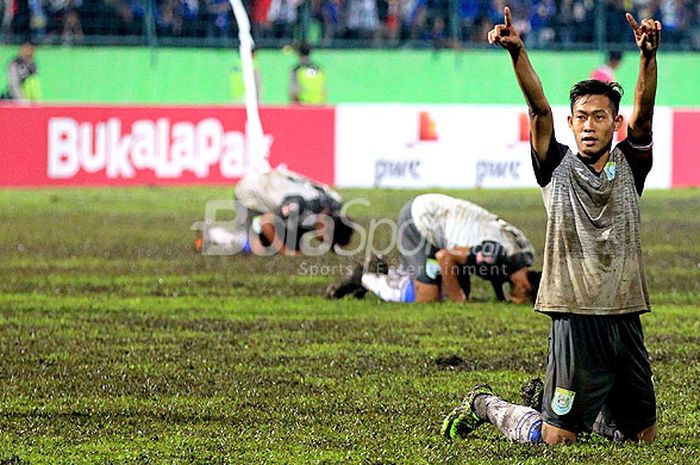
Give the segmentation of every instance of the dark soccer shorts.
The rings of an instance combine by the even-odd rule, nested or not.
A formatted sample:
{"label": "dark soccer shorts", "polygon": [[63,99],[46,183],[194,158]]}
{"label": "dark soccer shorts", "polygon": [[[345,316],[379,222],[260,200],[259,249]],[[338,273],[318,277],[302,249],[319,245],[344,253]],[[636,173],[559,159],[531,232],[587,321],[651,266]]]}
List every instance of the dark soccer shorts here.
{"label": "dark soccer shorts", "polygon": [[564,314],[554,314],[552,318],[549,346],[549,355],[542,409],[543,420],[553,426],[578,433],[591,430],[598,414],[602,411],[606,424],[617,429],[627,438],[656,423],[656,401],[648,354],[644,345],[644,338],[639,314],[603,316]]}
{"label": "dark soccer shorts", "polygon": [[439,266],[435,256],[439,249],[430,244],[420,233],[415,226],[411,213],[411,208],[413,200],[405,204],[400,211],[398,219],[398,247],[401,259],[401,267],[403,271],[417,281],[427,284],[440,285],[440,279]]}

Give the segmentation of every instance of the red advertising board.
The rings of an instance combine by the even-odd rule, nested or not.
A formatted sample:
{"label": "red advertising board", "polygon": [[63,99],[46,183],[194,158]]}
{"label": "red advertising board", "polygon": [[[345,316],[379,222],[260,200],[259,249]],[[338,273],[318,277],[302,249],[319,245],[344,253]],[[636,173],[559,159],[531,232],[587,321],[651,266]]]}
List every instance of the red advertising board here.
{"label": "red advertising board", "polygon": [[672,174],[672,187],[700,186],[700,111],[684,110],[674,110],[673,126],[674,130],[673,145]]}
{"label": "red advertising board", "polygon": [[[236,107],[106,106],[29,106],[1,105],[0,110],[0,186],[20,186],[184,184],[211,184],[232,183],[245,174],[250,164],[245,134],[246,113],[244,109]],[[261,118],[267,144],[270,148],[270,163],[275,166],[283,162],[292,170],[322,182],[332,184],[334,180],[335,110],[331,108],[262,108]]]}

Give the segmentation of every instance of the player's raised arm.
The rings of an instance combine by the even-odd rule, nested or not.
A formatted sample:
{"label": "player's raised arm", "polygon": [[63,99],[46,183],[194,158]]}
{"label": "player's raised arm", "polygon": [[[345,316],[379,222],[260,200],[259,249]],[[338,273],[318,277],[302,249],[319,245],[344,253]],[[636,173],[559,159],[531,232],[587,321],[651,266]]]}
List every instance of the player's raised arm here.
{"label": "player's raised arm", "polygon": [[639,144],[651,144],[652,121],[657,85],[657,68],[656,53],[659,45],[662,27],[660,22],[652,19],[645,19],[638,24],[631,14],[627,12],[626,17],[635,35],[635,40],[640,50],[640,60],[639,73],[635,89],[634,100],[634,108],[629,123],[629,138]]}
{"label": "player's raised arm", "polygon": [[504,7],[504,24],[497,25],[488,34],[489,43],[499,45],[508,51],[512,59],[514,69],[518,83],[526,100],[529,110],[532,140],[532,144],[539,159],[543,161],[546,157],[553,131],[553,120],[550,106],[545,96],[541,82],[530,62],[523,42],[512,23],[510,8]]}

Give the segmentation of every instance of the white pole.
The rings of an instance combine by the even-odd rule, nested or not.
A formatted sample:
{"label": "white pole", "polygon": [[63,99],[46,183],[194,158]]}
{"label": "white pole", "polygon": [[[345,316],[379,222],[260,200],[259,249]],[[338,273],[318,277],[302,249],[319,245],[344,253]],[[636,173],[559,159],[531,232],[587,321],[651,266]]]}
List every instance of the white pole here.
{"label": "white pole", "polygon": [[258,172],[264,172],[270,169],[268,158],[268,148],[266,143],[258,109],[257,93],[252,54],[253,40],[250,30],[250,22],[241,0],[229,0],[238,25],[239,32],[240,54],[243,77],[246,112],[247,117],[246,126],[246,148],[251,169]]}

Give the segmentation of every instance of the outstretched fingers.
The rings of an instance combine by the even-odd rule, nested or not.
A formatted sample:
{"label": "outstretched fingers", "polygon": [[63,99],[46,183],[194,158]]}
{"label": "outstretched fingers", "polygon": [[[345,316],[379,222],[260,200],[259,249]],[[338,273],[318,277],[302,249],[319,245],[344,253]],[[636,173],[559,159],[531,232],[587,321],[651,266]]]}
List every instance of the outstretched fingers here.
{"label": "outstretched fingers", "polygon": [[508,27],[512,26],[512,18],[510,9],[507,5],[504,9],[504,23],[506,27]]}
{"label": "outstretched fingers", "polygon": [[628,22],[632,28],[635,32],[636,33],[639,27],[638,23],[637,22],[631,13],[627,12],[626,14],[626,18]]}

